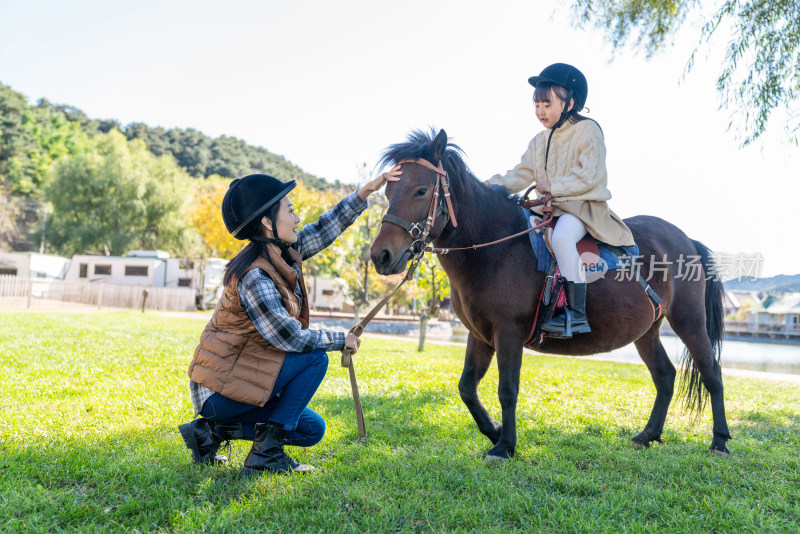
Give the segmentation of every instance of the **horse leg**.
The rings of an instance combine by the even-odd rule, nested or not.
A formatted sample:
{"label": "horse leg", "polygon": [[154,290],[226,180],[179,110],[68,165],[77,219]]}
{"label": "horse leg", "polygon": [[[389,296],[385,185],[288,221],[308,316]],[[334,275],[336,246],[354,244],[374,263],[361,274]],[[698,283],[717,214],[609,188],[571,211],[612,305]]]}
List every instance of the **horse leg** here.
{"label": "horse leg", "polygon": [[495,444],[499,441],[501,434],[501,424],[491,417],[479,398],[477,390],[479,384],[485,375],[491,362],[494,352],[492,347],[478,340],[470,333],[468,337],[464,366],[459,383],[459,392],[462,400],[469,410],[478,426],[479,430]]}
{"label": "horse leg", "polygon": [[486,454],[486,460],[505,459],[513,457],[517,440],[516,423],[516,412],[519,390],[521,361],[522,357],[522,344],[520,339],[516,345],[507,341],[511,336],[498,335],[498,344],[497,359],[499,375],[498,395],[502,411],[502,424],[500,438],[492,448]]}
{"label": "horse leg", "polygon": [[631,443],[638,448],[644,448],[649,447],[650,442],[655,441],[662,443],[661,436],[669,407],[673,394],[676,371],[674,366],[668,357],[659,337],[661,321],[657,321],[642,337],[635,341],[635,345],[641,358],[647,366],[649,370],[656,389],[656,396],[650,417],[643,431],[631,439]]}
{"label": "horse leg", "polygon": [[705,330],[705,318],[701,316],[690,320],[670,321],[672,328],[684,343],[692,359],[695,368],[710,397],[713,420],[713,439],[708,451],[726,458],[730,453],[725,444],[730,438],[724,406],[723,385],[720,365],[714,358],[710,340]]}

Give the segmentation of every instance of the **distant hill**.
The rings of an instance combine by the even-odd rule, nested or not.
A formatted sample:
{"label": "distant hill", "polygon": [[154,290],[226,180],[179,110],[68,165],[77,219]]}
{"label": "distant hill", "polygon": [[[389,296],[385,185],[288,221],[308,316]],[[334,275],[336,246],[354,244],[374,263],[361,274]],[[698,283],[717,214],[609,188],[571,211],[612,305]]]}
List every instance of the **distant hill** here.
{"label": "distant hill", "polygon": [[171,153],[179,165],[191,175],[197,177],[216,175],[233,178],[255,173],[269,174],[285,181],[293,179],[301,180],[307,186],[315,189],[324,190],[343,186],[339,181],[330,182],[306,172],[280,155],[275,154],[262,147],[247,144],[244,140],[224,135],[214,138],[192,128],[187,129],[154,127],[138,122],[123,125],[115,119],[92,119],[81,110],[68,105],[54,104],[45,99],[40,99],[35,107],[39,110],[62,115],[69,121],[79,123],[84,131],[90,134],[97,132],[105,133],[115,128],[124,133],[128,139],[141,139],[155,156],[159,156],[165,153]]}
{"label": "distant hill", "polygon": [[750,280],[747,276],[740,281],[734,279],[723,283],[726,290],[731,290],[783,292],[800,292],[800,274],[795,275],[781,275],[765,278],[759,278],[755,280]]}

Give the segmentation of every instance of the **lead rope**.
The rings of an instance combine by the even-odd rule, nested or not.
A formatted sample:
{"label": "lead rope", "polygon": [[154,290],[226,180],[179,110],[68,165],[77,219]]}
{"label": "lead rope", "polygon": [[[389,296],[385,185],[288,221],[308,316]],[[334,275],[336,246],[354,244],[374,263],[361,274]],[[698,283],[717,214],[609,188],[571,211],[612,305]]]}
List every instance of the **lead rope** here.
{"label": "lead rope", "polygon": [[[438,207],[439,185],[443,186],[445,202],[449,209],[449,215],[454,226],[457,226],[450,198],[449,185],[446,179],[442,181],[442,176],[447,176],[440,161],[438,168],[424,160],[403,160],[397,163],[413,162],[422,164],[437,173],[437,180],[434,193],[434,197],[430,206],[424,229],[420,237],[423,247],[419,251],[414,253],[414,258],[404,278],[392,292],[385,297],[357,324],[348,332],[360,337],[367,325],[407,280],[411,279],[425,251],[424,244],[436,216],[436,211]],[[349,375],[356,413],[358,433],[360,438],[366,438],[366,428],[352,356],[352,349],[345,347],[341,354],[341,366],[348,368]]]}
{"label": "lead rope", "polygon": [[[345,347],[341,354],[341,367],[347,367],[349,371],[349,375],[356,413],[358,433],[360,438],[366,438],[366,429],[365,424],[358,386],[356,378],[352,356],[352,349]],[[360,337],[367,325],[388,302],[391,298],[400,288],[403,284],[412,278],[425,250],[415,256],[404,278],[392,292],[381,300],[358,324],[351,328],[348,332]]]}

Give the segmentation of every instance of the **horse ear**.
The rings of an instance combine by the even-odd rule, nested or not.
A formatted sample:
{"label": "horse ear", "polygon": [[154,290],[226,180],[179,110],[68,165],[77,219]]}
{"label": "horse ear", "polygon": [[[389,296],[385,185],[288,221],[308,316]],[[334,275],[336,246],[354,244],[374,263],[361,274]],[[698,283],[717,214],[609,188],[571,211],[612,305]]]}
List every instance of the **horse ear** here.
{"label": "horse ear", "polygon": [[435,138],[431,143],[430,148],[432,153],[432,157],[431,161],[436,165],[441,159],[445,152],[447,147],[447,143],[448,139],[445,130],[441,129]]}

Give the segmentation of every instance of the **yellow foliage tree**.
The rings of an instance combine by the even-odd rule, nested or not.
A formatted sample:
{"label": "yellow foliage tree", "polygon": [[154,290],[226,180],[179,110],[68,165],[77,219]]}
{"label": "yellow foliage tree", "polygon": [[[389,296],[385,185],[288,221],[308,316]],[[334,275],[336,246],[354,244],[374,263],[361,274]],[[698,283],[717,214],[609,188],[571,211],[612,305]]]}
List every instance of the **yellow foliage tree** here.
{"label": "yellow foliage tree", "polygon": [[[214,175],[199,183],[194,193],[194,205],[189,216],[189,223],[200,235],[204,244],[207,257],[219,257],[231,260],[247,243],[237,240],[228,233],[221,216],[221,207],[223,198],[229,187],[230,179]],[[324,211],[336,204],[339,199],[336,191],[321,191],[307,187],[302,182],[289,194],[295,211],[301,219],[300,228],[305,224],[316,222]],[[332,259],[327,257],[324,250],[310,267],[319,266],[331,263]]]}
{"label": "yellow foliage tree", "polygon": [[200,181],[197,188],[194,192],[194,203],[189,215],[189,226],[196,230],[201,237],[204,247],[204,257],[218,257],[231,260],[243,247],[244,243],[233,238],[228,232],[224,225],[221,212],[222,200],[229,186],[230,180],[214,175],[203,181]]}
{"label": "yellow foliage tree", "polygon": [[[308,187],[301,182],[290,194],[294,210],[301,219],[300,230],[306,224],[315,223],[324,212],[331,208],[344,196],[343,192],[334,190],[322,191]],[[313,276],[333,276],[340,252],[337,242],[333,245],[304,262],[304,274],[308,283],[310,284]]]}

